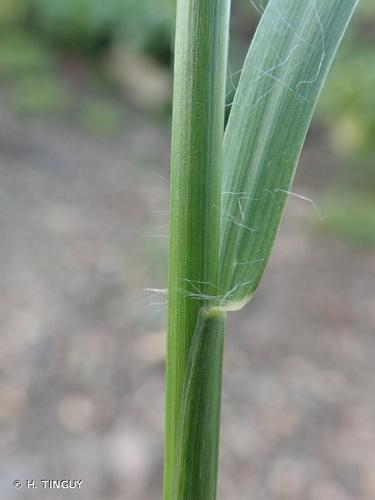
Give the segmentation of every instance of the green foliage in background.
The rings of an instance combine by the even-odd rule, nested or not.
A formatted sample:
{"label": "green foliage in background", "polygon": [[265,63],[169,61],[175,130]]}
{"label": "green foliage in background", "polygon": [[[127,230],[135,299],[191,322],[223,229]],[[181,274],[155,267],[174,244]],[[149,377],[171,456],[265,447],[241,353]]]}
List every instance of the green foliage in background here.
{"label": "green foliage in background", "polygon": [[163,59],[168,59],[171,45],[171,30],[174,5],[174,0],[105,0],[0,0],[0,27],[19,26],[40,30],[48,38],[66,48],[93,53],[103,46],[107,46],[115,41],[120,40],[137,49],[145,50]]}
{"label": "green foliage in background", "polygon": [[117,39],[121,39],[136,48],[150,51],[160,55],[170,50],[170,41],[172,10],[171,0],[141,0],[108,0],[104,2],[100,0],[30,0],[31,8],[38,26],[43,29],[48,36],[66,46],[86,50],[94,50],[102,44],[110,43]]}
{"label": "green foliage in background", "polygon": [[349,155],[351,160],[361,162],[370,156],[375,156],[375,94],[373,90],[375,86],[375,49],[369,45],[361,43],[348,50],[342,52],[333,72],[329,83],[323,95],[320,111],[322,116],[329,126],[332,141],[339,154]]}
{"label": "green foliage in background", "polygon": [[[373,163],[375,155],[375,96],[373,90],[375,86],[375,2],[371,0],[363,0],[359,4],[358,15],[351,28],[349,36],[333,67],[332,75],[323,93],[321,103],[319,107],[320,117],[327,123],[332,143],[338,153],[347,162],[361,168],[368,166],[369,161]],[[375,182],[375,173],[373,177]]]}
{"label": "green foliage in background", "polygon": [[22,116],[38,116],[42,117],[59,114],[67,111],[71,107],[72,101],[71,95],[68,91],[65,86],[58,78],[48,75],[33,76],[22,79],[13,86],[10,104],[15,113]]}
{"label": "green foliage in background", "polygon": [[79,116],[79,120],[84,129],[96,136],[109,137],[116,135],[121,129],[123,125],[122,113],[118,106],[113,102],[111,102],[101,99],[92,99],[87,102],[85,102],[80,111]]}
{"label": "green foliage in background", "polygon": [[374,205],[374,199],[372,193],[362,193],[345,192],[331,196],[330,199],[320,204],[324,216],[320,224],[320,229],[327,233],[347,241],[353,244],[365,247],[370,246],[375,246],[375,228]]}
{"label": "green foliage in background", "polygon": [[24,21],[27,15],[28,6],[28,2],[25,0],[0,0],[0,26],[2,29],[8,27],[13,24],[19,23]]}
{"label": "green foliage in background", "polygon": [[53,66],[53,58],[50,50],[36,38],[24,32],[17,30],[3,33],[0,37],[0,75],[3,77],[16,77],[40,72],[49,69]]}
{"label": "green foliage in background", "polygon": [[375,16],[375,4],[373,0],[361,0],[358,10],[358,18],[356,18],[360,21],[364,21],[368,20],[368,16]]}
{"label": "green foliage in background", "polygon": [[319,225],[322,230],[351,243],[364,246],[375,245],[374,202],[375,178],[375,95],[373,90],[375,86],[375,2],[371,0],[362,0],[359,4],[358,13],[351,27],[349,35],[334,65],[331,76],[323,93],[319,109],[320,122],[326,124],[329,141],[339,160],[342,173],[338,187],[343,191],[331,195],[330,200],[321,203],[323,218]]}

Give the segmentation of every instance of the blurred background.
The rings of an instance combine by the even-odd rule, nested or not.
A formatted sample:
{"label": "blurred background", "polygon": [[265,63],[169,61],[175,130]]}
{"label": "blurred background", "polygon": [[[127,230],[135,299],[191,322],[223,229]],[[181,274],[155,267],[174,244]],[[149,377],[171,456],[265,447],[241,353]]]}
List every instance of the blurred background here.
{"label": "blurred background", "polygon": [[[173,0],[0,0],[0,439],[1,444],[0,491],[3,499],[161,500],[166,296],[145,289],[166,288],[166,237],[167,233]],[[225,357],[220,498],[234,500],[367,500],[375,499],[375,395],[373,387],[375,359],[375,92],[375,3],[371,0],[362,0],[327,84],[305,146],[293,191],[314,203],[291,196],[273,256],[257,296],[245,310],[230,317]],[[260,15],[249,0],[234,0],[228,102],[232,99],[243,58]],[[83,479],[82,489],[70,491],[14,488],[14,479]]]}

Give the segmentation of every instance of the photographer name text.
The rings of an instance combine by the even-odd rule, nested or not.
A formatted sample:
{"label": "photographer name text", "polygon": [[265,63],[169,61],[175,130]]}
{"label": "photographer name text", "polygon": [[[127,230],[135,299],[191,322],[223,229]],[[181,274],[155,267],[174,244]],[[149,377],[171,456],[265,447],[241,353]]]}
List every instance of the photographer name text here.
{"label": "photographer name text", "polygon": [[20,488],[33,489],[39,488],[46,489],[81,489],[82,484],[84,480],[78,479],[42,479],[38,481],[31,479],[22,481],[20,480],[13,480],[13,486],[18,489]]}

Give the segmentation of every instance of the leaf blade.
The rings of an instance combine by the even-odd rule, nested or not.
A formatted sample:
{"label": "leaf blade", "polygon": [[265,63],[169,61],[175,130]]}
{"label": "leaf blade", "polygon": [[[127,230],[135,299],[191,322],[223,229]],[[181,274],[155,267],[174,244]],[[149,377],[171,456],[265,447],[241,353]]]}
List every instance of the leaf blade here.
{"label": "leaf blade", "polygon": [[294,0],[270,0],[251,45],[235,97],[225,135],[221,214],[222,228],[220,250],[221,271],[219,285],[225,292],[224,299],[212,306],[230,310],[239,309],[249,300],[256,290],[267,263],[280,222],[287,197],[292,185],[297,163],[313,112],[334,56],[357,3],[357,0],[309,0],[298,2]]}

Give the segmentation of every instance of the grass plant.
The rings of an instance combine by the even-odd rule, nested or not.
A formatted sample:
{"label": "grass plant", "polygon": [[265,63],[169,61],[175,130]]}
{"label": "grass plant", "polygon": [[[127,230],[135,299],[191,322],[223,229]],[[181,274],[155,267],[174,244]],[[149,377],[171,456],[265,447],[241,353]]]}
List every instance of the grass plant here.
{"label": "grass plant", "polygon": [[223,346],[227,312],[241,309],[255,293],[268,260],[292,183],[298,159],[314,109],[334,56],[357,2],[353,0],[269,0],[247,55],[224,134],[224,124],[230,0],[177,0],[172,141],[171,196],[168,297],[169,303],[166,383],[167,389],[164,494],[164,500],[216,500]]}

